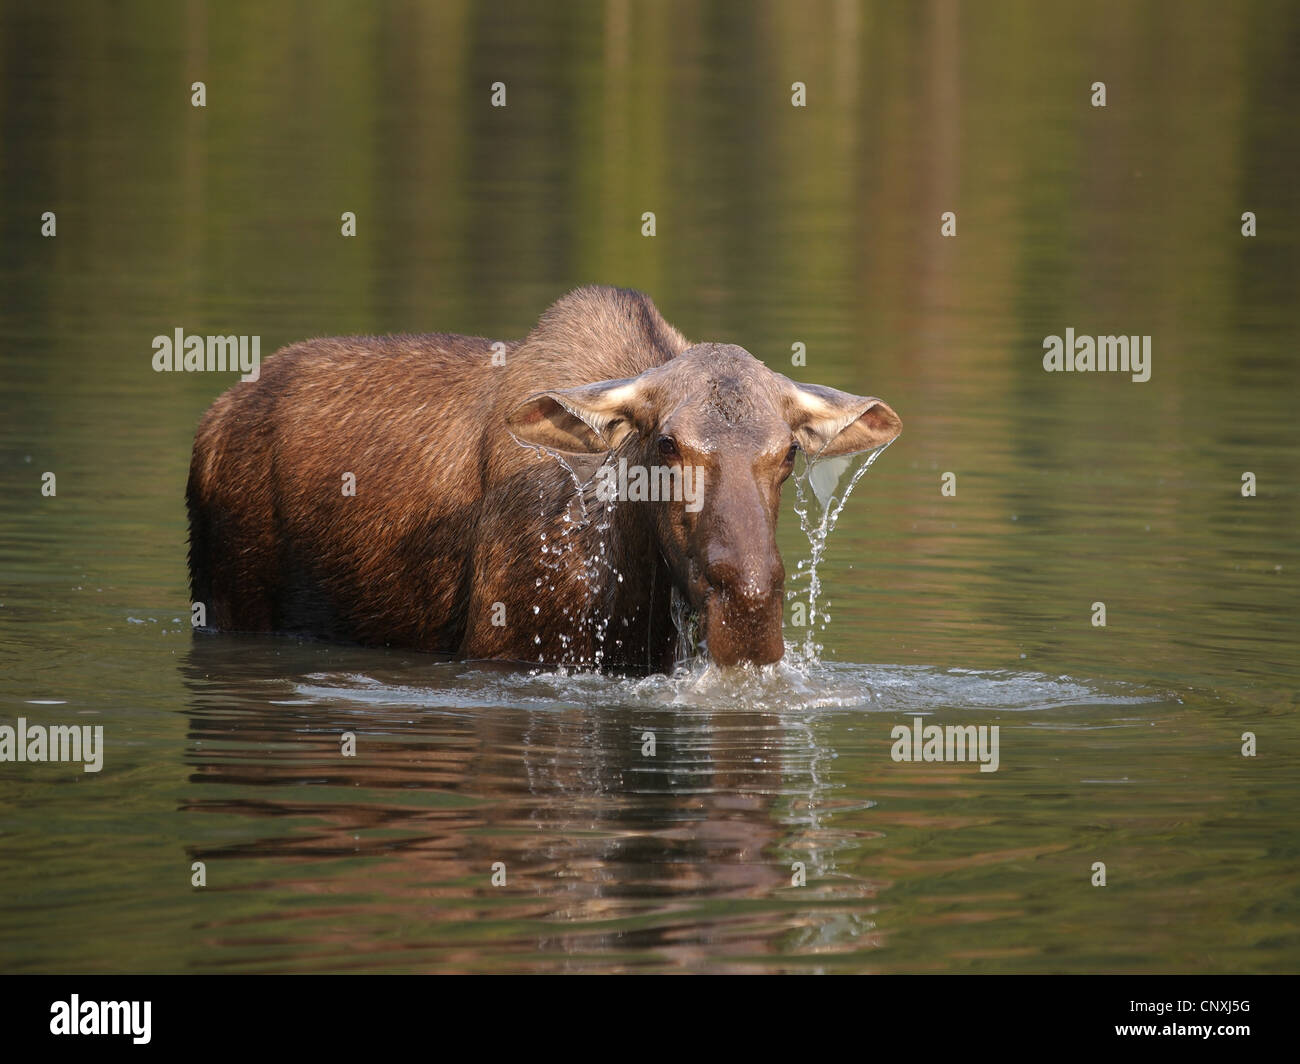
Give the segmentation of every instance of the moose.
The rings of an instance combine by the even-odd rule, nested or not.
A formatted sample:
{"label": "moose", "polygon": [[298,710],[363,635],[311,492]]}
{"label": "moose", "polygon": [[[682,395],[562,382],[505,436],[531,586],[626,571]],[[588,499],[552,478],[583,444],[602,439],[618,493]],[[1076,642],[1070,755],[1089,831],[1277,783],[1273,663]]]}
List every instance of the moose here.
{"label": "moose", "polygon": [[[885,402],[785,378],[735,344],[687,342],[643,293],[603,285],[573,290],[550,307],[524,339],[508,342],[448,334],[313,339],[287,346],[264,362],[260,380],[239,382],[215,401],[198,424],[187,488],[191,592],[214,630],[289,633],[477,659],[653,672],[672,670],[680,619],[692,612],[701,647],[717,665],[770,664],[783,656],[784,569],[775,536],[781,490],[801,449],[810,460],[879,449],[899,436],[902,421]],[[598,469],[696,472],[697,505],[670,491],[638,502],[597,497]]]}

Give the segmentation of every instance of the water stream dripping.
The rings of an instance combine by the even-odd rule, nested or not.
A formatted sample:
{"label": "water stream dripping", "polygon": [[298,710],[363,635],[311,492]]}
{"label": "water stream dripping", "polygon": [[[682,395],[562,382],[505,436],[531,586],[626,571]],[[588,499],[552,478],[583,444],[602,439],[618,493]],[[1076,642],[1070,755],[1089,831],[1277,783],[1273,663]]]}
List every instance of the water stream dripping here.
{"label": "water stream dripping", "polygon": [[[540,532],[540,553],[543,566],[552,577],[544,582],[547,593],[557,593],[554,577],[561,574],[570,577],[574,571],[570,557],[583,543],[582,534],[591,528],[597,535],[589,553],[583,552],[575,570],[586,590],[582,603],[563,611],[565,618],[573,623],[573,633],[590,629],[593,639],[592,657],[574,651],[575,634],[563,631],[559,636],[564,652],[556,665],[600,669],[605,657],[604,646],[613,617],[605,605],[605,591],[624,577],[610,561],[605,537],[611,527],[617,499],[588,503],[588,492],[595,481],[595,471],[585,480],[561,451],[519,441],[524,445],[555,460],[566,472],[573,485],[573,492],[563,515],[559,542],[548,542],[546,532]],[[547,497],[545,484],[539,490],[540,516],[545,520]],[[544,655],[538,654],[538,664],[545,664]],[[534,637],[534,644],[541,644],[539,634]],[[544,590],[540,582],[537,591]]]}
{"label": "water stream dripping", "polygon": [[[823,647],[816,637],[824,631],[830,619],[824,608],[818,613],[821,586],[818,567],[824,555],[827,541],[854,487],[889,445],[887,443],[870,451],[821,459],[804,457],[793,478],[796,490],[795,511],[809,543],[810,555],[799,562],[791,583],[805,579],[808,610],[806,632],[802,654],[807,664],[818,664]],[[787,600],[799,598],[803,588],[794,587],[787,591]]]}
{"label": "water stream dripping", "polygon": [[699,633],[698,628],[699,616],[675,585],[671,588],[670,601],[670,609],[672,622],[677,633],[677,644],[674,661],[674,672],[692,666],[699,655]]}

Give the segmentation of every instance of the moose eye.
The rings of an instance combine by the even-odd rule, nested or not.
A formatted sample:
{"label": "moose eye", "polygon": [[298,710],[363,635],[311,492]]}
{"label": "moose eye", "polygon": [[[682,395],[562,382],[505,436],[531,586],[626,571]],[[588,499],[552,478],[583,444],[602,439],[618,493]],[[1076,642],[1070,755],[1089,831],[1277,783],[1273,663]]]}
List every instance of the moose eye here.
{"label": "moose eye", "polygon": [[786,455],[785,460],[786,463],[793,463],[799,449],[799,445],[796,443],[792,443]]}
{"label": "moose eye", "polygon": [[671,436],[661,436],[658,441],[658,448],[661,455],[668,458],[680,457],[680,453],[676,442]]}

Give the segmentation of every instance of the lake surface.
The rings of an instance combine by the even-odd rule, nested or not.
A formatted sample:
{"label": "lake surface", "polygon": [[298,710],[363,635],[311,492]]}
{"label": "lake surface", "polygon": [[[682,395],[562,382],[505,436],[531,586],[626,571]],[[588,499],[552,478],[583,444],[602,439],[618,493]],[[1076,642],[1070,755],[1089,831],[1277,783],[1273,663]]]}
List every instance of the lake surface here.
{"label": "lake surface", "polygon": [[[999,3],[677,5],[610,1],[553,11],[523,4],[350,5],[0,4],[0,723],[103,725],[104,767],[0,762],[0,971],[1293,972],[1300,968],[1300,486],[1300,262],[1299,9],[1293,4],[1103,4],[1068,10]],[[441,330],[515,339],[566,290],[590,281],[642,288],[687,337],[737,343],[788,375],[888,400],[905,428],[848,499],[818,570],[831,621],[809,633],[792,619],[808,578],[791,579],[785,663],[760,673],[721,673],[697,662],[670,678],[521,672],[385,650],[190,632],[183,494],[195,424],[234,375],[154,373],[152,338],[174,332],[260,335],[262,354],[306,336]],[[892,760],[892,728],[924,723],[1000,727],[1000,767]],[[1151,336],[1151,375],[1044,372],[1044,337],[1078,334]],[[810,554],[787,487],[780,542],[790,573]]]}

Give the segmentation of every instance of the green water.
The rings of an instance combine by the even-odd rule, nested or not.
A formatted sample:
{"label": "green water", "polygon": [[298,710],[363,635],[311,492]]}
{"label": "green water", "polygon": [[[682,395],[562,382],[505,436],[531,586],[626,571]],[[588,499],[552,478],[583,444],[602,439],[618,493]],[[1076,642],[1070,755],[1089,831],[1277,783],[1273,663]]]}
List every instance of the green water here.
{"label": "green water", "polygon": [[[0,4],[0,723],[102,724],[105,766],[0,763],[0,969],[7,971],[1295,971],[1300,968],[1298,388],[1300,9],[1296,4],[659,4],[569,4]],[[561,293],[588,281],[642,288],[687,337],[737,343],[791,376],[887,399],[905,431],[854,491],[819,567],[831,616],[819,661],[796,654],[807,632],[788,624],[789,663],[767,676],[530,676],[382,651],[189,632],[183,491],[196,420],[234,375],[153,373],[152,337],[174,332],[260,335],[262,353],[312,335],[439,330],[518,338]],[[920,714],[930,723],[1000,726],[999,769],[891,760],[891,728]],[[1044,373],[1043,338],[1074,332],[1152,336],[1152,375]],[[787,489],[780,542],[791,574],[808,551]],[[357,757],[340,757],[340,733],[357,735]],[[806,82],[808,107],[791,107],[792,82]],[[494,81],[507,84],[507,107],[489,106]],[[1090,106],[1092,82],[1106,82],[1107,106]]]}

